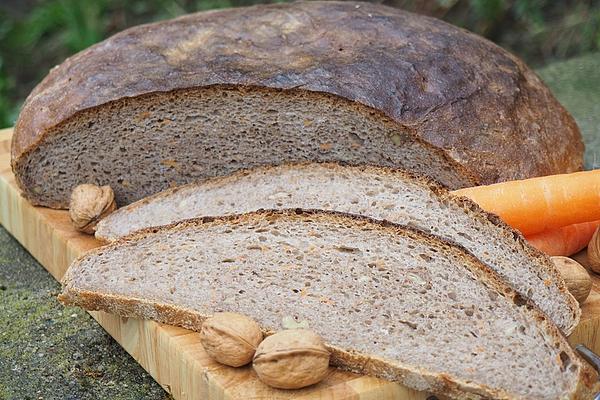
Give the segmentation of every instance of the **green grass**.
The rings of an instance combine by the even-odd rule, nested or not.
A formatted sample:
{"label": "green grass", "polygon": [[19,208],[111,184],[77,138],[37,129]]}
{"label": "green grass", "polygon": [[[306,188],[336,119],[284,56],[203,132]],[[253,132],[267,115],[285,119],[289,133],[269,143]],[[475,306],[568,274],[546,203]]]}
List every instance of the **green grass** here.
{"label": "green grass", "polygon": [[[0,4],[0,128],[13,125],[21,104],[32,89],[47,73],[49,69],[71,55],[127,27],[142,23],[174,17],[189,12],[219,8],[248,5],[267,1],[245,0],[41,0],[36,1],[6,0]],[[514,0],[388,0],[384,3],[440,18],[485,36],[514,52],[535,66],[545,65],[549,60],[567,58],[600,48],[600,1]]]}

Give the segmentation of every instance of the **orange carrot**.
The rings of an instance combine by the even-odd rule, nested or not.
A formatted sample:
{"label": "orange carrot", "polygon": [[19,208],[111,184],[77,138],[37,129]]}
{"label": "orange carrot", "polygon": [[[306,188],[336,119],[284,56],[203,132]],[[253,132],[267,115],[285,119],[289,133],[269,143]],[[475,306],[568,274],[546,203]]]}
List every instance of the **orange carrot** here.
{"label": "orange carrot", "polygon": [[481,206],[485,210],[496,214],[507,223],[527,236],[569,225],[592,221],[600,219],[600,170],[588,171],[505,182],[491,185],[460,189],[452,192],[456,195],[468,197]]}
{"label": "orange carrot", "polygon": [[526,237],[527,241],[534,247],[551,256],[570,256],[578,252],[587,246],[596,230],[600,224],[600,220],[596,221],[570,225],[552,230],[547,231]]}

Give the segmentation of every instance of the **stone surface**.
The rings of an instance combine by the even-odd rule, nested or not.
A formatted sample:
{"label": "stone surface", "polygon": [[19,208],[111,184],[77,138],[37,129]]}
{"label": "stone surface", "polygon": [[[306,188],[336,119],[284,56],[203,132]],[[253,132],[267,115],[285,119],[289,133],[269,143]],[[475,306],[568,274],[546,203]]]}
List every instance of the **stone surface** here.
{"label": "stone surface", "polygon": [[0,226],[0,400],[65,399],[73,400],[94,399],[168,399],[166,392],[83,310],[72,307],[64,307],[55,299],[61,286],[4,229]]}
{"label": "stone surface", "polygon": [[[88,314],[76,308],[65,308],[55,300],[61,286],[0,226],[0,400],[43,399],[169,399],[165,391],[115,342],[103,330]],[[600,167],[600,53],[550,65],[538,71],[561,101],[575,117],[582,131],[586,145],[586,164],[587,168]]]}

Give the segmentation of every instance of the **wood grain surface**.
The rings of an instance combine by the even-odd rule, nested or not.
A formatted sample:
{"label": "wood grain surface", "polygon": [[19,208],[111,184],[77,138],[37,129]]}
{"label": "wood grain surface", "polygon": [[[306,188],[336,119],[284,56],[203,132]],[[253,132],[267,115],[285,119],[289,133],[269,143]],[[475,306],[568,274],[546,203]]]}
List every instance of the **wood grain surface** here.
{"label": "wood grain surface", "polygon": [[[324,381],[314,386],[300,390],[288,391],[273,389],[261,383],[257,378],[251,367],[233,368],[223,366],[211,360],[204,351],[195,332],[154,322],[121,317],[101,312],[89,312],[102,327],[163,387],[177,399],[254,399],[258,398],[279,399],[382,399],[425,400],[428,394],[411,390],[395,383],[332,369]],[[0,222],[57,280],[61,279],[72,260],[87,251],[100,245],[92,236],[81,234],[74,230],[69,221],[68,212],[32,206],[21,197],[10,167],[10,141],[12,129],[0,130]],[[600,340],[598,332],[600,325],[600,279],[594,276],[594,288],[583,308],[582,321],[568,340],[573,344],[583,343],[600,354]]]}

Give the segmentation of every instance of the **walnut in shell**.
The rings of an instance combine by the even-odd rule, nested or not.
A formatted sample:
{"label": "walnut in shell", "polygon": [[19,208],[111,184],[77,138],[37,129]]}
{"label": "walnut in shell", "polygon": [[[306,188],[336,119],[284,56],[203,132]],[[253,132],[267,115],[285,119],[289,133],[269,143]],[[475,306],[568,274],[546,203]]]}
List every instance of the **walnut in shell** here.
{"label": "walnut in shell", "polygon": [[592,271],[596,273],[600,273],[600,227],[597,228],[588,245],[587,250],[587,256],[588,266]]}
{"label": "walnut in shell", "polygon": [[551,258],[561,275],[569,291],[581,305],[586,300],[591,290],[592,282],[589,274],[585,268],[576,261],[568,257],[560,256],[553,256]]}
{"label": "walnut in shell", "polygon": [[266,338],[258,347],[254,356],[253,366],[260,380],[273,387],[284,389],[297,389],[317,383],[327,375],[330,356],[329,352],[318,335],[312,331],[304,329],[291,329],[284,330]]}
{"label": "walnut in shell", "polygon": [[112,212],[117,209],[114,193],[110,186],[99,186],[91,184],[82,184],[75,187],[71,194],[69,209],[70,218],[75,228],[80,231],[89,234],[93,234],[97,223],[103,218]]}
{"label": "walnut in shell", "polygon": [[200,336],[200,340],[206,352],[214,359],[218,362],[229,366],[236,367],[245,365],[252,361],[256,349],[263,337],[262,331],[257,323],[249,317],[240,314],[228,312],[216,313],[213,317],[207,319],[202,325]]}

